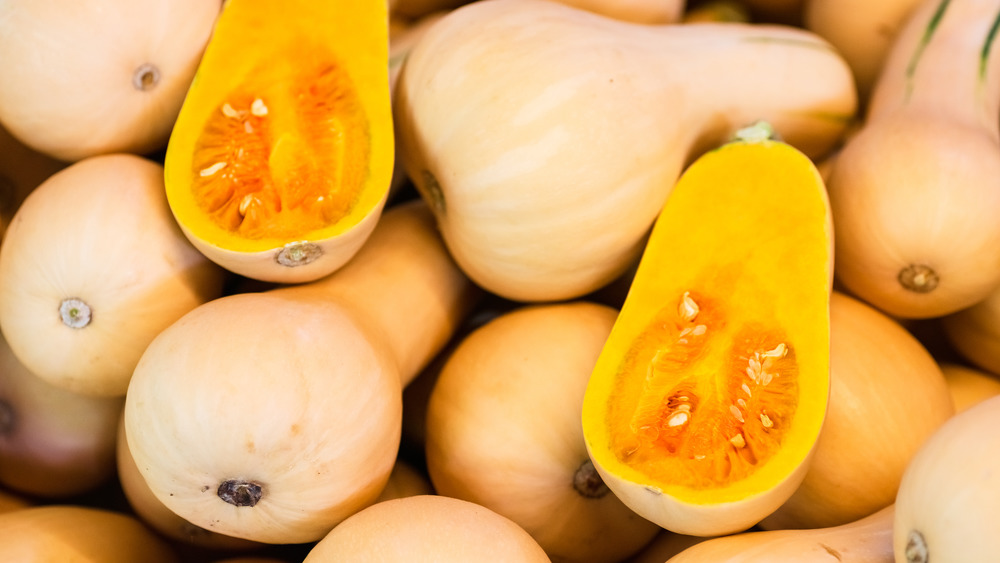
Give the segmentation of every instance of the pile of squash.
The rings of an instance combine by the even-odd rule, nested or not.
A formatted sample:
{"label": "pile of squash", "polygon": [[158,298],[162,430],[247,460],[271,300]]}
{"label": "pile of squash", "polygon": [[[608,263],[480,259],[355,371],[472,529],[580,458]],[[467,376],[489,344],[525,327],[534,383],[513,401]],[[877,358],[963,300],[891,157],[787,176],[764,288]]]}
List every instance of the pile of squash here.
{"label": "pile of squash", "polygon": [[991,561],[999,554],[1000,475],[995,468],[1000,400],[1000,0],[885,0],[874,3],[821,0],[90,0],[4,0],[0,5],[0,555],[3,561],[259,563],[350,561],[542,561],[588,563],[841,561],[925,563]]}

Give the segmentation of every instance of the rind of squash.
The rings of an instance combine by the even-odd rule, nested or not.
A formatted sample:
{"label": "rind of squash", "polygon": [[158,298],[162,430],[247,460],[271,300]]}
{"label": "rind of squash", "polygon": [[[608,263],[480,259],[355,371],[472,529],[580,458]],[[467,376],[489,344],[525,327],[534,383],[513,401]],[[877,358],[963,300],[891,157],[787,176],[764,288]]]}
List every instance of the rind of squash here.
{"label": "rind of squash", "polygon": [[[196,246],[231,269],[255,277],[262,277],[241,264],[252,260],[245,255],[273,253],[291,243],[310,242],[319,245],[339,237],[352,247],[360,246],[356,231],[363,230],[362,239],[371,231],[372,216],[380,214],[388,194],[393,167],[394,149],[388,67],[388,15],[385,3],[348,1],[275,3],[258,0],[234,0],[226,3],[180,112],[165,155],[165,175],[170,206],[181,227]],[[285,228],[243,232],[214,219],[203,204],[205,178],[234,172],[244,182],[263,170],[297,185],[276,215]],[[277,130],[261,147],[250,141],[229,151],[204,145],[206,130],[214,130],[216,139],[232,139],[232,135],[218,134],[228,120],[249,122],[248,132],[266,124]],[[337,211],[321,219],[313,209],[287,203],[325,181],[327,200],[343,191],[347,192]],[[252,157],[214,169],[211,154],[231,154],[237,150]],[[326,112],[332,124],[328,132],[314,128],[317,112]],[[255,114],[251,107],[262,90],[271,94]],[[348,255],[327,266],[325,274],[347,261]],[[346,174],[356,178],[352,185],[342,179]]]}
{"label": "rind of squash", "polygon": [[[750,527],[787,499],[803,476],[824,419],[829,392],[829,303],[832,279],[832,222],[822,178],[810,160],[792,146],[773,140],[734,141],[702,156],[683,174],[657,220],[618,319],[591,375],[584,403],[583,424],[589,453],[608,486],[637,513],[674,532],[698,535],[731,533]],[[673,447],[663,440],[644,469],[623,461],[621,445],[632,440],[622,419],[635,409],[637,393],[658,393],[667,398],[676,387],[685,387],[682,398],[697,403],[689,421],[689,438],[707,440],[700,450],[690,441],[658,462],[656,456]],[[745,402],[739,407],[748,420],[744,426],[725,419],[747,381],[755,391],[764,387],[733,366],[739,339],[747,334],[770,351],[773,341],[784,342],[789,350],[776,370],[795,382],[767,400],[783,419],[784,436],[769,446],[753,442],[770,428],[753,427]],[[703,323],[706,348],[688,355],[667,351],[671,361],[659,364],[652,379],[639,358],[644,341],[684,324],[679,306],[685,292],[703,307],[692,324]],[[725,479],[691,479],[695,456],[717,456],[720,448],[729,446],[717,438],[730,427],[742,430],[750,446],[759,446],[764,454],[755,464],[742,464]],[[660,435],[673,429],[661,422]],[[692,461],[670,459],[689,454]]]}

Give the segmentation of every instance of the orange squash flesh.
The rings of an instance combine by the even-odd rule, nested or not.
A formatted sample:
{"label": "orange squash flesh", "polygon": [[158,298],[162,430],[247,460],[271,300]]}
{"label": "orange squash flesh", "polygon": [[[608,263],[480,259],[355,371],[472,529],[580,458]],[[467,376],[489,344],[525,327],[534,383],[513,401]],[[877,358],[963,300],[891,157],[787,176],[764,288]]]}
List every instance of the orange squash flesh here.
{"label": "orange squash flesh", "polygon": [[[168,145],[164,166],[171,209],[191,241],[216,262],[239,274],[268,281],[291,282],[312,281],[338,268],[362,245],[387,200],[393,166],[394,151],[388,67],[388,15],[385,3],[341,0],[331,2],[236,0],[227,2],[182,107]],[[330,255],[325,266],[289,273],[273,263],[294,267],[308,263],[323,255]],[[288,245],[302,245],[295,253],[276,255]],[[265,265],[251,263],[263,252]]]}
{"label": "orange squash flesh", "polygon": [[751,526],[779,506],[801,480],[824,417],[829,393],[829,299],[832,276],[832,229],[823,182],[809,159],[788,145],[772,140],[737,140],[704,155],[685,172],[657,220],[621,312],[591,376],[584,405],[583,424],[591,456],[609,487],[638,513],[672,531],[697,535],[731,533]]}

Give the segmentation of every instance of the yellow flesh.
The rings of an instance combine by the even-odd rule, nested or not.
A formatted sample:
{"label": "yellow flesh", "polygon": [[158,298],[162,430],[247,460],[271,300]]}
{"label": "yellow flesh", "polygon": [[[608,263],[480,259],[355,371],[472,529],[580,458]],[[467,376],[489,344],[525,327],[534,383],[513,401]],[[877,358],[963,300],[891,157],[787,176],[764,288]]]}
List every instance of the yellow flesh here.
{"label": "yellow flesh", "polygon": [[357,94],[344,70],[331,58],[316,55],[315,50],[303,48],[301,52],[287,54],[293,63],[283,67],[279,61],[270,61],[254,72],[211,115],[196,142],[192,168],[192,189],[197,202],[219,227],[248,239],[274,238],[295,239],[332,224],[349,213],[363,187],[371,149],[365,116]]}
{"label": "yellow flesh", "polygon": [[709,488],[746,478],[778,451],[797,406],[798,374],[793,346],[778,331],[759,324],[728,323],[722,308],[706,297],[681,294],[676,302],[662,308],[628,351],[616,379],[616,398],[609,402],[608,422],[611,427],[612,447],[619,460],[658,481],[695,489]]}

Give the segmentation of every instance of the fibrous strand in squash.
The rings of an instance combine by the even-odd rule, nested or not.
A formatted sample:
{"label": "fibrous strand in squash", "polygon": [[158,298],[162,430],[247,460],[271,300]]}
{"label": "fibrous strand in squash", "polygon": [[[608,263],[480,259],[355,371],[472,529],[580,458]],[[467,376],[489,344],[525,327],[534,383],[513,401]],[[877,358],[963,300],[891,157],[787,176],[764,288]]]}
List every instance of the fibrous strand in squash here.
{"label": "fibrous strand in squash", "polygon": [[349,213],[363,187],[368,171],[370,144],[367,121],[356,91],[343,69],[330,59],[297,52],[288,58],[296,63],[278,71],[272,63],[265,72],[254,72],[212,112],[195,146],[192,174],[194,197],[217,225],[248,239],[272,238],[297,239],[312,231],[331,225]]}

